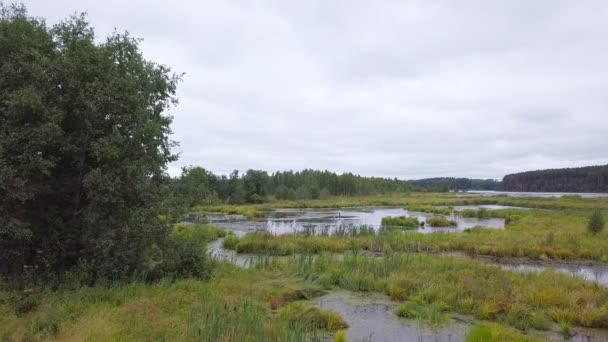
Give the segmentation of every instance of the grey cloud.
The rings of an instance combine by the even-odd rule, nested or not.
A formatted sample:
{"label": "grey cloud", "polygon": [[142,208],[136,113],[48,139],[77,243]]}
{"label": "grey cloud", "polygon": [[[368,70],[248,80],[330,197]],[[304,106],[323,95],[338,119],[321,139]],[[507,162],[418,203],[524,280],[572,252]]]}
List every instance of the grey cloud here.
{"label": "grey cloud", "polygon": [[588,1],[385,1],[374,3],[366,1],[179,1],[147,0],[126,1],[26,0],[31,13],[54,23],[76,11],[86,11],[100,38],[117,28],[144,38],[142,49],[148,58],[187,73],[179,89],[180,105],[173,110],[175,139],[180,141],[181,158],[168,169],[174,175],[184,165],[201,165],[223,174],[235,169],[259,168],[267,170],[317,168],[388,177],[413,178],[445,175],[498,178],[507,173],[529,169],[608,163],[605,153],[605,138],[608,127],[606,92],[608,88],[608,49],[604,41],[608,31],[608,3]]}

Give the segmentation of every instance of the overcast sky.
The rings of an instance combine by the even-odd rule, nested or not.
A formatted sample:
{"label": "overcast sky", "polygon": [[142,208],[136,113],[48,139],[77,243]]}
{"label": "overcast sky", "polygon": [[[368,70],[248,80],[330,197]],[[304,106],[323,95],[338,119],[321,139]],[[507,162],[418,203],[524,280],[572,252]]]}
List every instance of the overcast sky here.
{"label": "overcast sky", "polygon": [[145,57],[186,74],[178,89],[180,104],[172,110],[174,139],[180,142],[180,159],[168,169],[175,176],[183,165],[200,165],[220,174],[236,169],[295,170],[310,168],[407,179],[440,176],[499,178],[508,173],[543,168],[608,164],[608,1],[513,1],[290,1],[30,0],[25,2],[31,15],[45,17],[50,25],[75,12],[86,11],[100,39],[116,28],[144,39],[141,45]]}

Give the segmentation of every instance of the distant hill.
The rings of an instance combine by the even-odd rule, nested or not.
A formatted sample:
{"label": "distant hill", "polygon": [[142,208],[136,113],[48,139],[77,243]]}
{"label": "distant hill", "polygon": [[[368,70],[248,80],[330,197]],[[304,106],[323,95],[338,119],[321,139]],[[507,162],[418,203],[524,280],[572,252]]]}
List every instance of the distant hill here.
{"label": "distant hill", "polygon": [[608,164],[601,166],[593,166],[574,168],[550,169],[524,172],[506,175],[503,179],[502,184],[503,190],[508,191],[533,191],[560,192],[608,192]]}

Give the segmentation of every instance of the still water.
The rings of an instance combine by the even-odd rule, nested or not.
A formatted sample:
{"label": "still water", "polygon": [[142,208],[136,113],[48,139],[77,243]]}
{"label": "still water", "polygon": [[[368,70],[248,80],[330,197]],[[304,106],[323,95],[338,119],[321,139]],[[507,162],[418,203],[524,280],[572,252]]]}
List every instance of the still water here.
{"label": "still water", "polygon": [[[278,209],[270,214],[263,220],[246,220],[235,215],[229,216],[214,216],[208,217],[209,222],[217,226],[234,231],[266,231],[276,234],[294,233],[309,230],[319,233],[324,232],[331,233],[340,227],[357,227],[366,226],[376,230],[380,228],[382,218],[402,216],[415,217],[420,221],[425,222],[429,218],[437,215],[433,214],[409,211],[405,209],[396,207],[356,207],[358,208],[330,209]],[[504,229],[504,219],[498,218],[481,219],[477,218],[463,218],[454,213],[445,217],[457,222],[457,227],[444,228],[425,226],[415,230],[421,233],[434,233],[461,232],[467,228],[478,227]],[[508,208],[500,206],[490,206],[489,210]]]}

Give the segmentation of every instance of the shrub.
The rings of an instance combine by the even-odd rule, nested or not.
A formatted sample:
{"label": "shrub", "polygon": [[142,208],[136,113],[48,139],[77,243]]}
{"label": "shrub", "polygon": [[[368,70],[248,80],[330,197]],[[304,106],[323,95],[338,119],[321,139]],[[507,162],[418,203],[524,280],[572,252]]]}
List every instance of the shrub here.
{"label": "shrub", "polygon": [[599,211],[596,211],[590,216],[587,228],[590,233],[595,234],[600,233],[603,229],[605,224],[604,219],[602,215]]}

